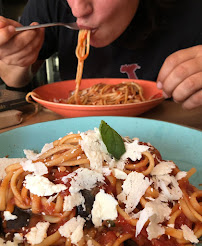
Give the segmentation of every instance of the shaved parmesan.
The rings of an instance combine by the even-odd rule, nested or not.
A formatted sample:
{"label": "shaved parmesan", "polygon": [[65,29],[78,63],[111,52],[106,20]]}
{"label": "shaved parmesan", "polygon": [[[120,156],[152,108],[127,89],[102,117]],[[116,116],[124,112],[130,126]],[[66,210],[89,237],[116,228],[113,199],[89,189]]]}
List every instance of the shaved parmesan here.
{"label": "shaved parmesan", "polygon": [[185,239],[186,240],[190,241],[192,243],[198,243],[199,241],[192,230],[186,225],[182,225],[181,228],[183,232],[183,235]]}
{"label": "shaved parmesan", "polygon": [[145,192],[152,182],[146,177],[141,173],[135,172],[131,172],[131,173],[127,175],[127,177],[122,186],[123,190],[122,191],[117,197],[121,202],[125,203],[125,211],[128,213],[132,212],[135,209],[139,202],[141,198],[145,193]]}
{"label": "shaved parmesan", "polygon": [[178,200],[182,197],[182,192],[176,179],[174,176],[166,175],[165,176],[161,176],[157,177],[157,184],[160,189],[161,187],[162,192],[161,192],[169,201],[173,201]]}
{"label": "shaved parmesan", "polygon": [[111,160],[111,157],[108,152],[102,140],[99,130],[96,127],[93,132],[93,130],[90,131],[90,130],[84,133],[81,133],[82,140],[80,142],[82,149],[85,153],[90,162],[90,165],[91,169],[101,172],[102,168],[102,165],[104,160],[109,161]]}
{"label": "shaved parmesan", "polygon": [[177,181],[182,179],[182,178],[186,177],[187,173],[188,172],[183,171],[179,171],[176,175],[175,177]]}
{"label": "shaved parmesan", "polygon": [[24,184],[27,189],[30,190],[31,193],[40,196],[50,196],[54,194],[54,193],[58,193],[62,191],[67,189],[67,187],[65,185],[61,184],[55,184],[50,181],[49,180],[49,179],[42,176],[30,174],[28,174],[25,178]]}
{"label": "shaved parmesan", "polygon": [[175,164],[172,162],[167,162],[163,161],[161,162],[153,168],[153,171],[152,169],[151,175],[163,175],[170,174],[175,167]]}
{"label": "shaved parmesan", "polygon": [[4,211],[3,216],[4,214],[4,220],[8,221],[9,220],[13,220],[17,219],[17,216],[10,213],[10,211]]}
{"label": "shaved parmesan", "polygon": [[146,230],[148,234],[148,239],[151,240],[154,238],[158,238],[157,237],[164,234],[165,232],[165,228],[158,224],[154,222],[150,222],[147,228],[146,229]]}
{"label": "shaved parmesan", "polygon": [[68,221],[62,226],[60,226],[58,230],[62,237],[70,238],[72,244],[78,245],[78,243],[81,239],[83,236],[83,229],[85,221],[82,217],[79,216],[75,217],[74,217]]}
{"label": "shaved parmesan", "polygon": [[53,144],[54,143],[46,143],[43,147],[41,151],[41,153],[38,153],[40,154],[34,152],[33,150],[25,149],[24,148],[24,153],[27,159],[32,160],[37,160],[40,156],[41,155],[50,149],[54,147]]}
{"label": "shaved parmesan", "polygon": [[127,174],[125,172],[118,169],[113,169],[113,171],[112,171],[114,176],[118,179],[123,179],[124,181],[127,177]]}
{"label": "shaved parmesan", "polygon": [[46,143],[43,147],[40,154],[42,154],[46,152],[54,147],[53,142],[49,143]]}
{"label": "shaved parmesan", "polygon": [[126,160],[128,158],[129,158],[133,161],[140,160],[142,158],[142,154],[143,152],[148,150],[149,148],[148,146],[144,145],[140,145],[138,144],[138,140],[136,139],[131,143],[129,143],[125,142],[125,145],[126,151],[121,157],[121,159]]}
{"label": "shaved parmesan", "polygon": [[[153,222],[150,226],[163,222],[164,220],[168,220],[171,212],[172,210],[169,208],[168,203],[162,202],[159,196],[158,198],[153,201],[147,202],[144,209],[139,212],[139,219],[136,226],[136,236],[140,233],[144,225],[148,219],[152,222]],[[152,230],[152,228],[149,229]],[[136,217],[138,217],[137,215]]]}
{"label": "shaved parmesan", "polygon": [[49,222],[38,222],[36,225],[36,227],[32,227],[30,232],[28,232],[25,236],[29,244],[30,243],[32,245],[38,244],[42,242],[47,236],[47,230],[50,224]]}
{"label": "shaved parmesan", "polygon": [[78,168],[77,170],[62,178],[62,180],[65,184],[68,180],[68,179],[72,179],[71,180],[70,182],[71,186],[69,189],[70,193],[76,193],[84,189],[90,190],[95,187],[98,182],[104,183],[105,178],[104,177],[101,173],[85,168]]}
{"label": "shaved parmesan", "polygon": [[20,162],[21,166],[22,166],[24,171],[27,171],[32,172],[36,175],[41,175],[41,176],[48,173],[48,169],[43,162],[37,162],[33,163],[32,160],[28,160]]}
{"label": "shaved parmesan", "polygon": [[110,167],[103,167],[102,169],[103,175],[108,176],[110,175],[112,171],[108,168]]}
{"label": "shaved parmesan", "polygon": [[74,194],[67,196],[66,195],[64,199],[63,210],[66,211],[70,211],[75,207],[81,205],[82,205],[85,211],[85,204],[84,206],[85,200],[81,193],[74,193]]}
{"label": "shaved parmesan", "polygon": [[25,149],[23,150],[25,155],[28,160],[36,160],[38,156],[38,153],[36,153],[32,150]]}

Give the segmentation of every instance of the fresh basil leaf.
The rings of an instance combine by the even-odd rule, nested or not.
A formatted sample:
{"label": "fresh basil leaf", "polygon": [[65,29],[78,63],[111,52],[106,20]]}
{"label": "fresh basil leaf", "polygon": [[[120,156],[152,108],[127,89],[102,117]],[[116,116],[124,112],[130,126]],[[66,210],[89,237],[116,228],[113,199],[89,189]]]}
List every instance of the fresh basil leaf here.
{"label": "fresh basil leaf", "polygon": [[121,136],[112,128],[104,121],[102,120],[100,125],[99,128],[100,133],[103,141],[109,153],[118,160],[120,159],[120,158],[126,151],[125,147],[124,142]]}

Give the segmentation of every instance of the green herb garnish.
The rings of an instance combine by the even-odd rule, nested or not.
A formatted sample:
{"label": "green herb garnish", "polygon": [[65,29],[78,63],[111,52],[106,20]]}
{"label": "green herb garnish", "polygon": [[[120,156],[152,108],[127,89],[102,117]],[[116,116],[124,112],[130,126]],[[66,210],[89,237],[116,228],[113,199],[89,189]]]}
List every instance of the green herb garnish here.
{"label": "green herb garnish", "polygon": [[102,139],[109,153],[118,160],[120,159],[120,158],[126,151],[125,147],[124,142],[121,136],[112,128],[104,121],[102,120],[100,125],[99,128]]}
{"label": "green herb garnish", "polygon": [[112,220],[108,220],[106,221],[109,228],[110,227],[115,227],[116,225],[114,221]]}

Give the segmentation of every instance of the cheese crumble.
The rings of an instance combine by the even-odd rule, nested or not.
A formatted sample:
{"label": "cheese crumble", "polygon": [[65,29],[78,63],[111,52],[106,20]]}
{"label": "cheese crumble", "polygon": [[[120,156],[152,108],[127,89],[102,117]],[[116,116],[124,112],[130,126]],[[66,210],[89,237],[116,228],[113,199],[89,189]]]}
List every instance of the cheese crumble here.
{"label": "cheese crumble", "polygon": [[62,178],[63,183],[67,183],[68,179],[71,179],[70,183],[71,185],[69,189],[70,193],[76,193],[84,189],[90,190],[95,187],[98,182],[104,183],[105,178],[104,177],[101,173],[85,168],[78,168],[77,170]]}
{"label": "cheese crumble", "polygon": [[49,180],[49,179],[42,176],[30,174],[28,174],[25,178],[24,185],[30,192],[36,195],[41,196],[50,196],[54,194],[55,193],[59,193],[59,192],[67,189],[67,187],[65,185],[61,184],[55,184],[50,181]]}
{"label": "cheese crumble", "polygon": [[74,217],[68,221],[62,226],[60,226],[59,231],[59,232],[63,237],[70,238],[72,244],[78,245],[78,243],[81,239],[83,236],[83,229],[85,221],[82,217],[78,216],[76,217]]}
{"label": "cheese crumble", "polygon": [[118,215],[117,208],[116,208],[118,204],[117,200],[109,194],[105,193],[104,190],[100,190],[100,192],[96,195],[95,200],[93,206],[93,208],[91,212],[92,216],[92,221],[96,228],[102,225],[102,221],[107,220],[114,220],[116,219]]}
{"label": "cheese crumble", "polygon": [[127,177],[122,186],[123,190],[122,191],[117,197],[119,200],[125,204],[125,211],[128,213],[130,213],[135,209],[139,202],[141,198],[145,193],[145,192],[152,182],[146,177],[141,173],[135,171],[128,174]]}
{"label": "cheese crumble", "polygon": [[26,238],[29,244],[30,243],[32,245],[38,244],[42,242],[47,236],[47,230],[50,224],[49,222],[38,222],[35,227],[32,227],[30,232],[25,235]]}

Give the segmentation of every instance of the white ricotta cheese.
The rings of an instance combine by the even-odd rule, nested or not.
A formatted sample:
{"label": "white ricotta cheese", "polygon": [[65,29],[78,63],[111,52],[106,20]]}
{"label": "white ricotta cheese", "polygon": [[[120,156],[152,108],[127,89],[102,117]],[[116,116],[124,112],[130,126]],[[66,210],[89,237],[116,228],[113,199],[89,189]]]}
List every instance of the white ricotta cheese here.
{"label": "white ricotta cheese", "polygon": [[111,195],[104,192],[104,190],[100,190],[100,192],[95,196],[95,200],[93,206],[93,208],[91,212],[92,216],[92,221],[96,228],[102,225],[102,221],[107,220],[114,220],[116,219],[118,215],[117,208],[118,203],[115,198],[111,196]]}

